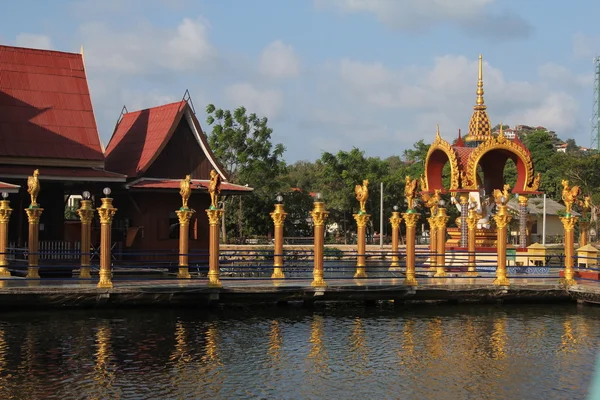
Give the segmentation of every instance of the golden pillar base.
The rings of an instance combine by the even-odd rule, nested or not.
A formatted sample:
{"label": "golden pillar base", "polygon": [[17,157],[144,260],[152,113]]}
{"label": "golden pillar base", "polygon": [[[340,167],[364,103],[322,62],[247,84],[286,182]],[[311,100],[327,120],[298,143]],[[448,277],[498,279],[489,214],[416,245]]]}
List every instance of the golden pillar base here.
{"label": "golden pillar base", "polygon": [[178,272],[177,278],[184,279],[191,279],[191,275],[190,275],[188,266],[185,266],[181,267],[180,265]]}
{"label": "golden pillar base", "polygon": [[576,284],[576,280],[571,277],[567,277],[565,276],[559,280],[559,284],[566,287],[572,286]]}
{"label": "golden pillar base", "polygon": [[324,279],[324,278],[323,274],[318,274],[314,273],[313,281],[311,282],[311,286],[314,287],[326,287],[327,285]]}
{"label": "golden pillar base", "polygon": [[405,280],[403,282],[404,285],[414,286],[418,286],[418,281],[417,283],[416,277],[414,273],[407,273]]}
{"label": "golden pillar base", "polygon": [[90,279],[91,279],[91,274],[90,267],[88,266],[81,266],[80,269],[79,278]]}
{"label": "golden pillar base", "polygon": [[434,275],[434,277],[445,277],[447,276],[447,272],[446,272],[444,267],[434,267],[434,271],[436,271]]}
{"label": "golden pillar base", "polygon": [[10,271],[8,270],[6,266],[1,266],[0,269],[0,277],[10,277],[11,275]]}
{"label": "golden pillar base", "polygon": [[507,276],[506,275],[504,276],[498,276],[493,282],[494,285],[501,286],[510,286],[510,282]]}
{"label": "golden pillar base", "polygon": [[354,278],[367,278],[366,268],[363,266],[357,266],[356,273],[355,271]]}
{"label": "golden pillar base", "polygon": [[281,279],[285,278],[285,274],[284,274],[282,266],[274,266],[274,268],[271,278],[276,279]]}
{"label": "golden pillar base", "polygon": [[219,272],[209,272],[208,275],[208,286],[211,287],[221,288],[222,284],[219,278]]}
{"label": "golden pillar base", "polygon": [[39,267],[28,267],[28,271],[26,277],[26,279],[40,279],[39,271]]}

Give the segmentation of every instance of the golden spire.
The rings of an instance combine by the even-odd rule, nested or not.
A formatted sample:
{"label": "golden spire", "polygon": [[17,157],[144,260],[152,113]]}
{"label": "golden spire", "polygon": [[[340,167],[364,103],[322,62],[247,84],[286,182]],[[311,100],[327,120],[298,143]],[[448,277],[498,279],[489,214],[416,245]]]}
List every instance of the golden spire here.
{"label": "golden spire", "polygon": [[436,124],[436,139],[439,138],[441,138],[440,134],[439,125],[440,124]]}
{"label": "golden spire", "polygon": [[484,102],[483,93],[484,95],[483,84],[483,65],[482,54],[479,55],[478,69],[477,96],[476,103],[469,125],[469,130],[464,139],[466,142],[477,141],[486,141],[491,135],[491,124],[486,110],[487,108]]}
{"label": "golden spire", "polygon": [[479,57],[478,81],[477,86],[477,99],[476,104],[479,106],[484,106],[484,101],[483,96],[484,92],[483,88],[482,67],[482,54],[480,54]]}

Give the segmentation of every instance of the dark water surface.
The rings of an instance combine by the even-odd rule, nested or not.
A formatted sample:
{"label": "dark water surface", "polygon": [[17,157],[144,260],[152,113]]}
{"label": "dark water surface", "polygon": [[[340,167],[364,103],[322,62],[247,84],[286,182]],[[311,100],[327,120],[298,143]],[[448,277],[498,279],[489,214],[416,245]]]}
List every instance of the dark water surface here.
{"label": "dark water surface", "polygon": [[600,339],[600,308],[573,305],[435,306],[394,308],[386,305],[368,309],[360,306],[330,305],[321,309],[309,310],[298,307],[257,309],[239,308],[211,311],[197,310],[62,311],[0,314],[0,399],[221,399],[244,398],[297,399],[584,399],[594,371],[596,352]]}

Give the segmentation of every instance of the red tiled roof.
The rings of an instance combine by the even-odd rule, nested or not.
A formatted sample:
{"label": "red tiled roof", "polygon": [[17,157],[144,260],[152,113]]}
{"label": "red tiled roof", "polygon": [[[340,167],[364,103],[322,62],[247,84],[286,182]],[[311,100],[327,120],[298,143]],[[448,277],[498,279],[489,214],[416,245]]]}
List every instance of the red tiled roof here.
{"label": "red tiled roof", "polygon": [[[141,179],[135,181],[125,186],[128,188],[133,189],[169,189],[180,190],[180,180],[176,179],[141,178]],[[254,190],[253,188],[246,186],[239,185],[226,182],[221,182],[221,191],[229,193],[246,192],[250,192]],[[209,186],[210,181],[206,180],[192,179],[192,188],[207,191]]]}
{"label": "red tiled roof", "polygon": [[[81,168],[59,167],[39,167],[39,180],[75,180],[100,181],[125,182],[127,176],[95,168]],[[33,173],[34,168],[30,166],[16,165],[0,165],[0,177],[5,178],[26,178]]]}
{"label": "red tiled roof", "polygon": [[103,156],[87,83],[82,55],[78,54],[4,46],[0,46],[0,157],[25,157],[91,161],[93,165],[103,166]]}
{"label": "red tiled roof", "polygon": [[0,192],[13,193],[18,193],[20,186],[3,182],[0,182]]}
{"label": "red tiled roof", "polygon": [[187,106],[187,102],[180,101],[174,103],[124,114],[117,126],[106,150],[106,168],[113,171],[117,171],[132,177],[137,177],[146,170],[164,147],[179,122],[184,110]]}
{"label": "red tiled roof", "polygon": [[456,152],[458,165],[460,170],[465,171],[466,171],[466,169],[469,157],[474,148],[466,147],[453,147]]}

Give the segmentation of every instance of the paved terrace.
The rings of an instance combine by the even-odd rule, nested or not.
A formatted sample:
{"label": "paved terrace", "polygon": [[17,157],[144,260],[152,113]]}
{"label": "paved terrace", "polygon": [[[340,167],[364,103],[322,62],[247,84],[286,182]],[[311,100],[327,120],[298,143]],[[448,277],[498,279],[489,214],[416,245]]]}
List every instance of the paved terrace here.
{"label": "paved terrace", "polygon": [[0,307],[5,310],[20,310],[30,308],[59,308],[169,306],[204,306],[218,304],[245,304],[302,301],[306,303],[332,301],[365,301],[392,300],[400,302],[425,302],[430,301],[472,302],[571,301],[580,300],[592,303],[600,303],[600,281],[577,280],[577,284],[567,289],[560,285],[558,276],[510,278],[511,285],[500,287],[493,285],[493,276],[489,274],[475,278],[459,277],[437,278],[418,276],[419,285],[415,287],[403,285],[404,278],[398,272],[398,277],[326,279],[327,288],[315,288],[311,286],[311,279],[304,278],[275,280],[266,278],[222,278],[222,288],[209,287],[205,278],[177,279],[172,277],[158,278],[114,278],[112,289],[100,289],[96,287],[97,279],[86,280],[78,279],[46,279],[34,280],[18,278],[0,280]]}

